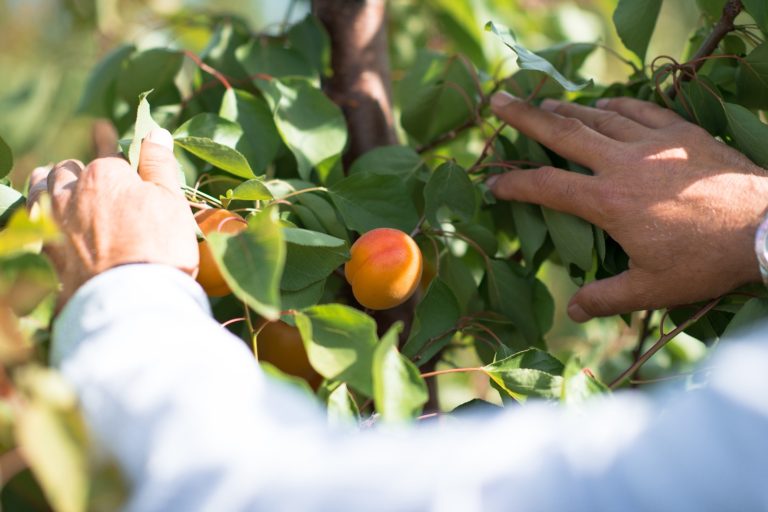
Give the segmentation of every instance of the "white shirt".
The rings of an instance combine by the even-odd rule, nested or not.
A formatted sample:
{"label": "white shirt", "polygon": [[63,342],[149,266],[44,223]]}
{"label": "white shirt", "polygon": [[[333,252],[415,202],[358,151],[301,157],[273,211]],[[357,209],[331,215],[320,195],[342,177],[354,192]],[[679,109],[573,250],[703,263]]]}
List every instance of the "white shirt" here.
{"label": "white shirt", "polygon": [[723,341],[709,386],[701,391],[651,398],[628,392],[595,400],[577,410],[537,402],[493,415],[397,429],[377,427],[366,431],[330,429],[319,405],[264,376],[245,344],[213,321],[205,294],[191,278],[172,268],[156,265],[131,265],[114,269],[90,280],[73,297],[55,324],[53,361],[77,390],[87,422],[99,444],[116,457],[133,487],[127,509],[133,511],[438,511],[551,511],[555,510],[624,511],[768,511],[768,341],[765,327],[740,340]]}

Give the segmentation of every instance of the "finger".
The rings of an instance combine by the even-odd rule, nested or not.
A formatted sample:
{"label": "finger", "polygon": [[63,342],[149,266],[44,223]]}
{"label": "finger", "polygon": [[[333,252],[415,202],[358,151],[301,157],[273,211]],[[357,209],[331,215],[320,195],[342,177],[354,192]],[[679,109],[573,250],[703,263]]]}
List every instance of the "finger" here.
{"label": "finger", "polygon": [[616,112],[621,115],[649,128],[657,129],[662,128],[685,121],[684,119],[672,111],[652,103],[631,98],[622,97],[620,98],[605,98],[597,101],[596,107],[600,109]]}
{"label": "finger", "polygon": [[93,122],[91,135],[94,154],[99,158],[113,155],[117,152],[119,136],[115,127],[112,122],[106,119],[99,119]]}
{"label": "finger", "polygon": [[46,180],[48,193],[51,197],[51,202],[54,212],[58,214],[66,210],[74,188],[83,170],[83,163],[78,160],[66,160],[57,164],[48,175]]}
{"label": "finger", "polygon": [[178,165],[173,153],[173,146],[174,142],[170,132],[164,129],[156,129],[151,131],[142,143],[138,172],[143,180],[154,183],[175,192],[180,191],[178,176]]}
{"label": "finger", "polygon": [[565,158],[586,166],[598,172],[617,156],[623,153],[622,144],[591,129],[578,119],[563,116],[537,108],[504,92],[498,92],[492,97],[491,104],[494,113],[501,119],[527,136],[545,145]]}
{"label": "finger", "polygon": [[38,167],[33,170],[30,176],[27,200],[27,205],[30,209],[39,199],[41,194],[47,190],[47,178],[52,169],[52,166],[44,166],[42,167]]}
{"label": "finger", "polygon": [[570,300],[567,311],[570,318],[577,322],[585,322],[593,318],[631,312],[655,306],[652,302],[649,292],[651,288],[645,273],[635,269],[631,269],[615,276],[590,283],[581,288]]}
{"label": "finger", "polygon": [[79,179],[84,167],[83,163],[78,160],[66,160],[56,164],[47,176],[46,181],[48,192],[53,196],[65,189],[71,190],[71,184],[75,182]]}
{"label": "finger", "polygon": [[579,119],[588,127],[613,139],[624,142],[630,142],[650,138],[652,132],[646,127],[616,112],[597,109],[573,103],[547,99],[541,105],[542,109],[567,117]]}
{"label": "finger", "polygon": [[552,167],[543,167],[538,169],[513,171],[491,177],[486,183],[496,197],[502,199],[513,200],[537,204],[581,217],[595,224],[600,224],[601,220],[598,209],[594,206],[600,203],[598,199],[598,179],[594,177],[567,171]]}

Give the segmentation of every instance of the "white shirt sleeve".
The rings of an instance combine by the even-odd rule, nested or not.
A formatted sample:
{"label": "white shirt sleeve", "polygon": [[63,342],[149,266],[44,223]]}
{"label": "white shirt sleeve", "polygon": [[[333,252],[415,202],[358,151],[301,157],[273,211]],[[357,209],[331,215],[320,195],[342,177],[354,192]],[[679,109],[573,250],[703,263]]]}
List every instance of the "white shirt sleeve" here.
{"label": "white shirt sleeve", "polygon": [[720,351],[710,387],[699,391],[651,399],[628,393],[594,401],[576,411],[538,402],[494,415],[398,429],[378,428],[361,432],[329,430],[319,406],[264,376],[246,345],[212,320],[205,295],[191,278],[174,269],[157,265],[129,265],[103,273],[82,286],[55,323],[53,361],[78,391],[86,420],[98,443],[116,457],[132,485],[128,511],[290,511],[309,510],[348,511],[602,510],[609,511],[768,511],[768,330],[764,328]]}

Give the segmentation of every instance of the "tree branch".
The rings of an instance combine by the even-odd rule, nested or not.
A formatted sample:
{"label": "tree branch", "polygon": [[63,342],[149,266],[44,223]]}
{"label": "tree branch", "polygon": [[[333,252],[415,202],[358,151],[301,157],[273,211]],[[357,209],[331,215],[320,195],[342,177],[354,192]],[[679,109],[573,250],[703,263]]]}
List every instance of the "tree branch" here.
{"label": "tree branch", "polygon": [[386,0],[313,0],[313,12],[323,24],[330,35],[333,76],[324,81],[324,88],[329,97],[342,108],[349,127],[349,145],[343,160],[348,164],[367,151],[377,147],[397,143],[392,112],[391,85],[386,26]]}
{"label": "tree branch", "polygon": [[670,341],[687,328],[698,321],[719,303],[722,297],[718,297],[708,303],[700,309],[691,317],[670,332],[662,335],[659,339],[648,351],[644,353],[626,370],[609,385],[610,389],[615,389],[637,372],[639,368]]}
{"label": "tree branch", "polygon": [[[690,71],[682,76],[682,80],[687,81],[703,66],[706,61],[705,57],[710,56],[717,48],[720,43],[727,34],[733,31],[735,27],[734,20],[743,9],[743,5],[741,0],[728,0],[722,11],[722,15],[700,47],[692,57],[688,64],[682,64],[683,68]],[[669,87],[666,92],[670,99],[674,99],[676,92],[674,87]]]}

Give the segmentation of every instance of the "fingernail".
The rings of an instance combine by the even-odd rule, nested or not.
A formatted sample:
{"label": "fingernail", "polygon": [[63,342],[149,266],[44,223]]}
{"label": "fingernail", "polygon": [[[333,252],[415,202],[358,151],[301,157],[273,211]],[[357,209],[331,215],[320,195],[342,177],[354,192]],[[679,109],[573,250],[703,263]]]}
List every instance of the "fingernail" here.
{"label": "fingernail", "polygon": [[547,111],[553,111],[557,109],[562,103],[560,101],[552,99],[546,99],[541,103],[540,108]]}
{"label": "fingernail", "polygon": [[148,141],[162,146],[172,151],[173,150],[174,142],[173,138],[171,134],[168,130],[161,128],[157,128],[150,131],[144,139]]}
{"label": "fingernail", "polygon": [[492,189],[494,185],[498,180],[500,176],[501,175],[493,175],[491,176],[485,180],[485,185],[490,189]]}
{"label": "fingernail", "polygon": [[516,97],[504,91],[499,91],[494,94],[491,99],[491,106],[495,109],[499,109],[503,108],[511,103],[515,101],[520,101]]}
{"label": "fingernail", "polygon": [[603,98],[596,101],[595,105],[598,108],[603,108],[607,106],[610,100],[609,98]]}
{"label": "fingernail", "polygon": [[584,311],[584,310],[578,303],[574,303],[569,305],[567,311],[568,315],[573,321],[581,323],[585,322],[591,319],[592,317]]}

